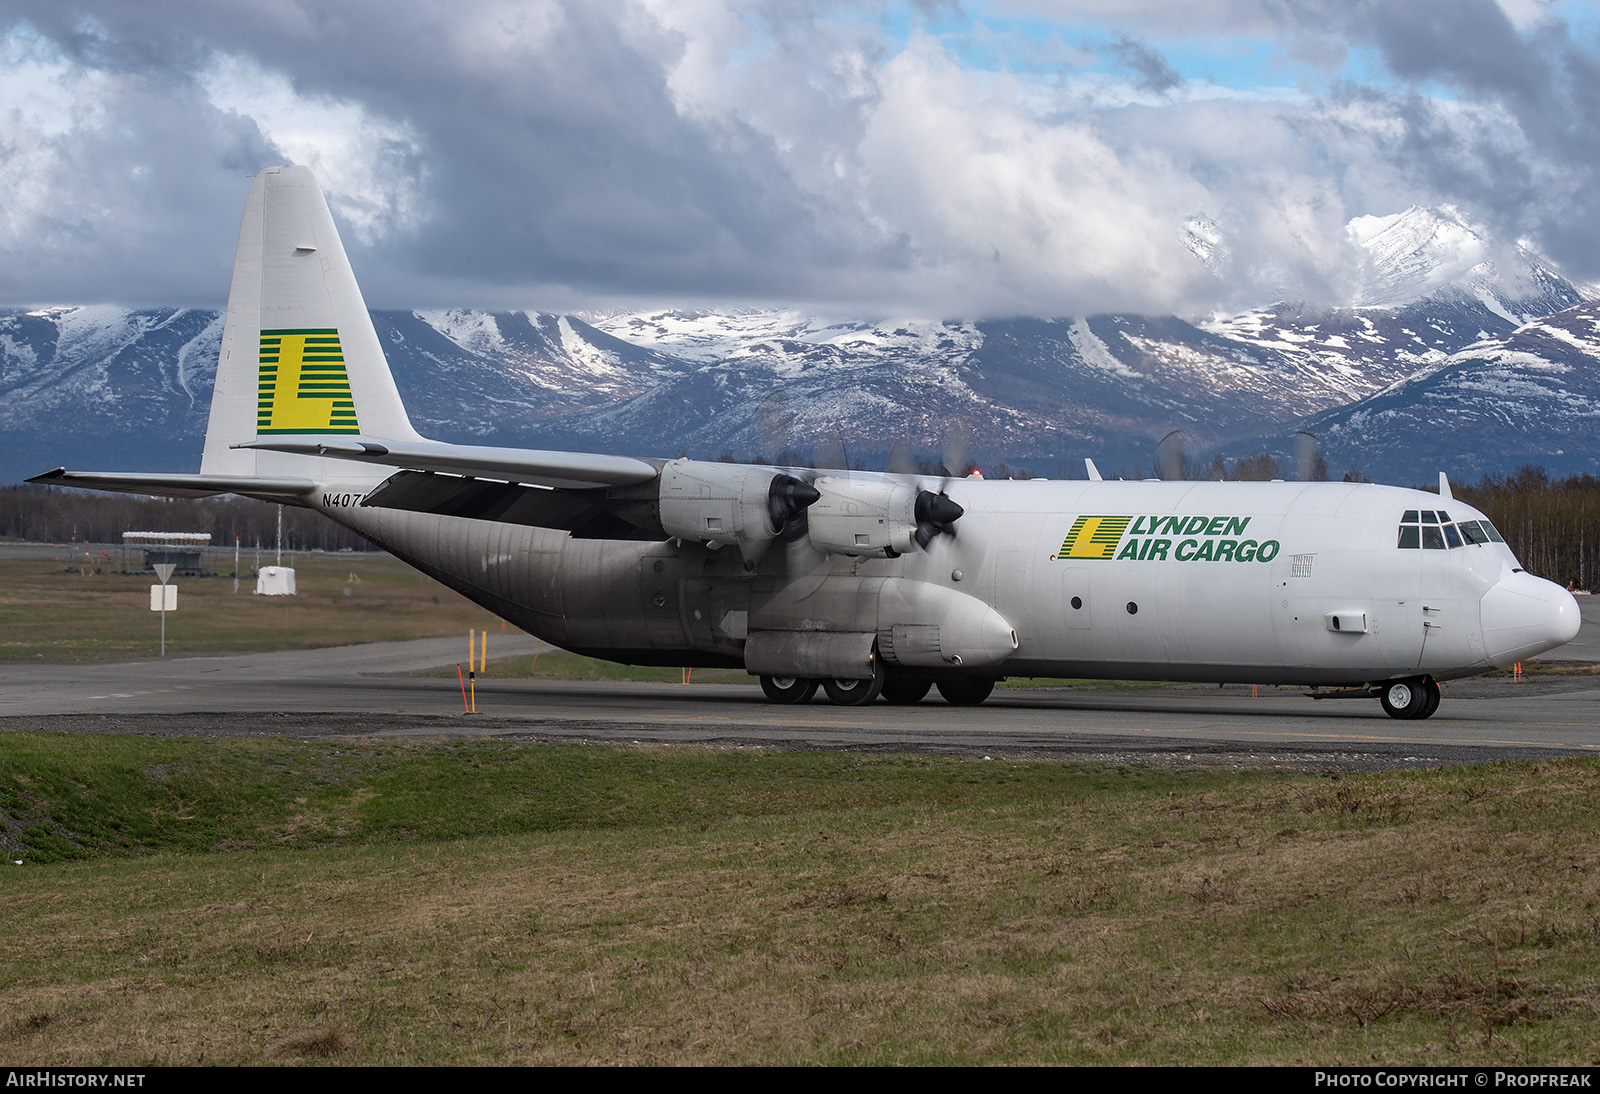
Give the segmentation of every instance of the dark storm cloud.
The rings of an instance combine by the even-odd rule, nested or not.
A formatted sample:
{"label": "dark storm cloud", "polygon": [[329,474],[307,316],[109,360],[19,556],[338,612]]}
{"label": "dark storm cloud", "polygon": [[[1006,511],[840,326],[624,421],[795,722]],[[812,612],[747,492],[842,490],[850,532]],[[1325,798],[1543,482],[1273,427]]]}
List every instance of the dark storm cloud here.
{"label": "dark storm cloud", "polygon": [[155,68],[111,79],[119,105],[114,124],[93,125],[67,135],[49,135],[31,150],[11,143],[0,154],[0,176],[6,192],[4,216],[12,230],[0,245],[0,300],[28,304],[127,299],[174,304],[213,303],[228,275],[243,193],[256,169],[276,154],[251,121],[213,109],[190,81]]}
{"label": "dark storm cloud", "polygon": [[[459,19],[443,6],[356,2],[330,7],[166,2],[162,4],[20,5],[24,19],[73,59],[118,76],[130,89],[149,78],[176,86],[160,113],[181,127],[216,124],[216,112],[197,98],[192,76],[217,52],[248,56],[264,67],[290,73],[297,92],[375,104],[419,133],[427,160],[414,166],[427,179],[427,214],[417,235],[382,244],[384,264],[425,265],[433,277],[485,283],[555,281],[621,292],[656,290],[669,281],[681,292],[777,291],[785,280],[767,259],[777,253],[805,266],[827,241],[810,202],[794,188],[766,138],[735,121],[686,120],[674,107],[663,70],[682,47],[668,33],[623,35],[611,5],[576,3],[531,9],[537,26],[516,25],[528,6],[467,8]],[[117,114],[148,122],[152,116],[133,89],[118,94]],[[227,158],[262,165],[276,158],[259,139]],[[473,12],[488,18],[472,29]]]}
{"label": "dark storm cloud", "polygon": [[1162,53],[1134,39],[1122,34],[1107,47],[1122,65],[1137,75],[1139,88],[1155,93],[1164,92],[1180,85],[1183,81]]}

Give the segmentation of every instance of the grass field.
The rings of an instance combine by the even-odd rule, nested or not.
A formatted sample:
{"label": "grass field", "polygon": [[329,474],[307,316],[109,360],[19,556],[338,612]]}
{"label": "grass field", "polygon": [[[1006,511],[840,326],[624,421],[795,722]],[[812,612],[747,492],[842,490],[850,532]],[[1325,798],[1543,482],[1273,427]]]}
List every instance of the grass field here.
{"label": "grass field", "polygon": [[[166,619],[167,654],[232,652],[329,646],[365,642],[465,634],[469,628],[500,630],[498,618],[386,554],[304,554],[293,557],[298,595],[291,597],[254,596],[254,580],[246,571],[235,594],[231,577],[175,578],[179,608]],[[99,571],[74,559],[65,547],[60,560],[0,558],[0,660],[89,661],[157,656],[160,643],[159,616],[148,609],[152,575],[113,573],[108,559]]]}
{"label": "grass field", "polygon": [[522,742],[192,740],[7,733],[0,789],[8,863],[0,863],[0,1056],[15,1064],[350,1063],[1600,1063],[1600,852],[1594,845],[1600,766],[1591,761],[1329,777],[1091,769],[1050,762],[685,748],[589,748]]}

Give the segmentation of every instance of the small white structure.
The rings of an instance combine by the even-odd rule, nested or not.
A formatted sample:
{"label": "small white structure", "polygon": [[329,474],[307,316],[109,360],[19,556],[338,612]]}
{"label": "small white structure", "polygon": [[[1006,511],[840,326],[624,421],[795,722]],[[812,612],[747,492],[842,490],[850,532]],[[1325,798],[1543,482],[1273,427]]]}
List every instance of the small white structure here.
{"label": "small white structure", "polygon": [[258,573],[257,582],[255,591],[257,595],[276,596],[296,596],[296,581],[294,568],[273,565],[261,567]]}
{"label": "small white structure", "polygon": [[125,531],[122,536],[125,549],[139,547],[144,549],[144,569],[153,569],[164,563],[171,563],[178,571],[186,574],[203,575],[207,573],[204,564],[204,555],[212,536],[208,533]]}

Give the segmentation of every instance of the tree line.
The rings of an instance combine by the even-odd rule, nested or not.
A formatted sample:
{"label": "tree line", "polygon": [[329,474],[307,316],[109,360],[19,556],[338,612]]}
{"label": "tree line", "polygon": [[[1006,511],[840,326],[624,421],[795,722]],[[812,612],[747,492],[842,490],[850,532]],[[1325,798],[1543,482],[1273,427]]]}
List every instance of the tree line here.
{"label": "tree line", "polygon": [[0,536],[43,543],[121,543],[124,532],[137,531],[210,533],[212,548],[233,548],[236,536],[242,549],[272,549],[276,543],[278,514],[282,508],[283,547],[286,551],[372,549],[368,541],[315,511],[232,496],[199,499],[155,498],[141,495],[102,493],[55,487],[25,485],[0,488]]}
{"label": "tree line", "polygon": [[1600,579],[1600,480],[1586,473],[1553,480],[1541,467],[1526,465],[1510,475],[1488,475],[1475,485],[1452,485],[1452,494],[1488,515],[1528,571],[1580,590],[1592,589]]}

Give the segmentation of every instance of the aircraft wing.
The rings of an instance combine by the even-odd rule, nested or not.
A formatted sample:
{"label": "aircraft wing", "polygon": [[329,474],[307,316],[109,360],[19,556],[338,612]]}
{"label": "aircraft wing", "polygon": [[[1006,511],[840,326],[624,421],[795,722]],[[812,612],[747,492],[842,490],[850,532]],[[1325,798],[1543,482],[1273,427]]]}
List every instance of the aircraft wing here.
{"label": "aircraft wing", "polygon": [[447,444],[432,442],[401,442],[327,437],[316,440],[255,440],[232,447],[336,458],[409,470],[439,472],[473,478],[483,478],[572,490],[632,485],[657,478],[659,463],[610,455]]}
{"label": "aircraft wing", "polygon": [[317,485],[310,479],[241,477],[195,474],[156,474],[67,471],[62,467],[25,480],[34,484],[72,487],[159,496],[194,498],[233,493],[261,498],[296,499],[312,492]]}

